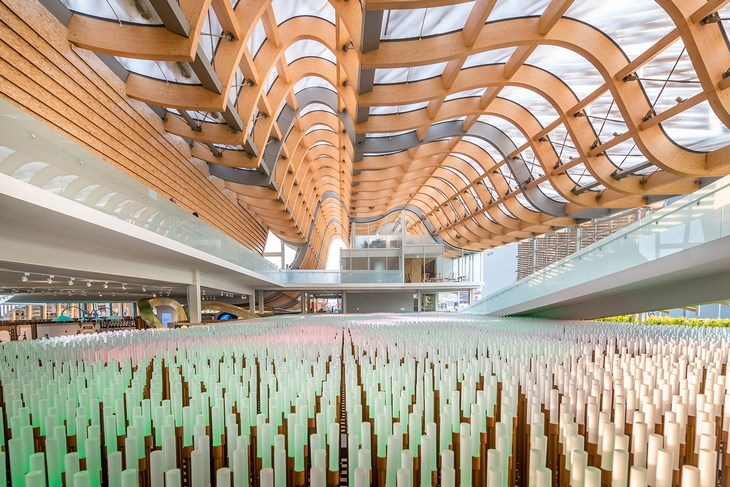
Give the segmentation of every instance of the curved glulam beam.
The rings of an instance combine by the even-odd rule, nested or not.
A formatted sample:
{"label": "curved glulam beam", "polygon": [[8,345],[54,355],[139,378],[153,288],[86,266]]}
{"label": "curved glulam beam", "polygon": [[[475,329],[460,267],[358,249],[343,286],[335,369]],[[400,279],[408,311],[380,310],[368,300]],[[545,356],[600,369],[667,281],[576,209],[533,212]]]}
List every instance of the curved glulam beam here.
{"label": "curved glulam beam", "polygon": [[86,16],[81,14],[74,13],[68,25],[68,41],[75,45],[98,53],[129,58],[159,61],[192,62],[195,58],[199,35],[185,37],[172,32],[163,26],[124,24],[115,21]]}

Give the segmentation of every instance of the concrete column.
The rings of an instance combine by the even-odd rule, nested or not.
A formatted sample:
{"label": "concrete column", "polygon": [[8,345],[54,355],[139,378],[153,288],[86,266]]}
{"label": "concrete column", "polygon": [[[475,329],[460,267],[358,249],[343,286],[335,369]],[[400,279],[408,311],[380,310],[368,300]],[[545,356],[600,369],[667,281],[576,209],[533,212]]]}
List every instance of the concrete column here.
{"label": "concrete column", "polygon": [[417,312],[421,312],[422,310],[422,293],[420,289],[417,292]]}
{"label": "concrete column", "polygon": [[259,289],[258,294],[259,313],[262,314],[265,312],[264,299],[264,291]]}
{"label": "concrete column", "polygon": [[202,323],[202,316],[201,312],[202,308],[201,301],[201,290],[199,282],[199,270],[193,270],[193,283],[188,285],[187,286],[188,317],[191,324],[196,323]]}
{"label": "concrete column", "polygon": [[255,305],[256,291],[254,290],[253,289],[249,297],[249,310],[251,313],[255,313],[256,309]]}
{"label": "concrete column", "polygon": [[303,314],[307,314],[308,312],[308,306],[309,304],[307,299],[307,295],[305,291],[300,292],[301,312]]}
{"label": "concrete column", "polygon": [[342,291],[341,298],[341,308],[340,313],[346,313],[348,312],[347,307],[347,293],[344,291]]}

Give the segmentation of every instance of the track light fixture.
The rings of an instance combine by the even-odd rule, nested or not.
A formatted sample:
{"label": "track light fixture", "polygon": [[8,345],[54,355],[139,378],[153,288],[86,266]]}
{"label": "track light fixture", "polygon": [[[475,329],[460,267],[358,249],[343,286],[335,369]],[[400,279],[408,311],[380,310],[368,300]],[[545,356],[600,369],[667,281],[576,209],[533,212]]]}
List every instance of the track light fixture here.
{"label": "track light fixture", "polygon": [[73,286],[74,284],[74,278],[69,278],[68,283],[69,286]]}
{"label": "track light fixture", "polygon": [[49,275],[47,282],[49,284],[53,284],[53,280],[54,276],[53,275]]}
{"label": "track light fixture", "polygon": [[104,282],[103,287],[105,289],[109,288],[108,287],[108,282]]}
{"label": "track light fixture", "polygon": [[21,277],[21,281],[23,282],[27,282],[28,281],[29,273],[25,272]]}
{"label": "track light fixture", "polygon": [[146,288],[143,284],[142,288],[142,292],[146,292]]}
{"label": "track light fixture", "polygon": [[91,287],[91,282],[89,281],[87,281],[86,285],[87,287]]}

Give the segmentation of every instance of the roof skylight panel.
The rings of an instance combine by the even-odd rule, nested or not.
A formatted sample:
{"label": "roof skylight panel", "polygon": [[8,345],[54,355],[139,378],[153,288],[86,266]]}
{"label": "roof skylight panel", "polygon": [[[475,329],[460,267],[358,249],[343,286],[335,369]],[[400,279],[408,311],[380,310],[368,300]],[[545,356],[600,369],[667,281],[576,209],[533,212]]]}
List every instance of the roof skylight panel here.
{"label": "roof skylight panel", "polygon": [[453,157],[457,158],[469,165],[479,176],[483,175],[485,173],[485,169],[476,161],[472,158],[465,154],[460,153],[456,152],[452,152],[450,155]]}
{"label": "roof skylight panel", "polygon": [[[450,172],[457,176],[465,186],[471,184],[470,179],[460,170],[456,167],[453,160],[448,160],[444,162],[440,168]],[[457,188],[453,188],[455,192],[459,192]],[[456,154],[450,154],[453,156]]]}
{"label": "roof skylight panel", "polygon": [[374,84],[398,84],[419,81],[436,77],[442,75],[446,62],[404,68],[383,68],[375,70]]}
{"label": "roof skylight panel", "polygon": [[644,156],[636,145],[633,140],[629,139],[606,150],[606,154],[612,164],[621,169],[631,168],[640,165],[644,165],[647,161],[646,156]]}
{"label": "roof skylight panel", "polygon": [[[492,159],[496,163],[500,162],[503,158],[503,155],[490,143],[486,141],[481,138],[467,135],[462,137],[462,140],[473,144],[485,151]],[[484,165],[488,168],[494,163],[485,161]]]}
{"label": "roof skylight panel", "polygon": [[252,32],[247,41],[247,47],[253,58],[255,58],[259,50],[266,40],[267,39],[262,19],[259,19],[256,24]]}
{"label": "roof skylight panel", "polygon": [[472,54],[467,57],[463,65],[462,69],[468,69],[472,67],[506,63],[517,48],[515,47],[506,47],[508,48],[491,49],[493,50],[484,51]]}
{"label": "roof skylight panel", "polygon": [[147,77],[174,83],[196,85],[201,83],[188,63],[169,61],[157,61],[137,59],[121,57],[115,57],[128,71]]}
{"label": "roof skylight panel", "polygon": [[690,150],[702,152],[709,152],[730,145],[730,131],[718,118],[706,100],[662,122],[662,127],[667,135],[676,143]]}
{"label": "roof skylight panel", "polygon": [[517,183],[509,168],[506,164],[498,167],[498,170],[507,183],[509,188],[510,192],[516,190],[518,187]]}
{"label": "roof skylight panel", "polygon": [[307,57],[315,57],[325,59],[336,65],[337,60],[335,54],[321,42],[310,39],[302,39],[294,43],[287,48],[284,54],[284,58],[287,64],[291,64],[296,60]]}
{"label": "roof skylight panel", "polygon": [[381,30],[381,40],[411,39],[437,35],[460,30],[462,29],[472,9],[474,2],[466,2],[461,4],[437,7],[402,10],[388,10],[384,12]]}
{"label": "roof skylight panel", "polygon": [[559,114],[550,102],[540,94],[527,88],[516,86],[505,86],[499,93],[500,98],[508,99],[530,111],[531,115],[536,117],[543,127],[548,125],[559,118]]}
{"label": "roof skylight panel", "polygon": [[585,0],[580,2],[574,2],[563,16],[576,19],[593,26],[607,35],[622,49],[629,59],[634,59],[676,27],[670,17],[658,4],[655,0]]}
{"label": "roof skylight panel", "polygon": [[524,207],[529,210],[534,212],[538,212],[538,211],[529,201],[526,197],[523,192],[519,191],[521,192],[516,193],[515,196],[516,200]]}
{"label": "roof skylight panel", "polygon": [[514,144],[514,145],[518,147],[525,143],[527,140],[523,132],[510,121],[493,115],[481,115],[478,121],[485,123],[497,128],[510,138]]}
{"label": "roof skylight panel", "polygon": [[567,200],[557,192],[553,185],[548,181],[538,184],[539,190],[546,196],[551,199],[555,201],[563,203],[567,202]]}
{"label": "roof skylight panel", "polygon": [[305,134],[307,135],[315,131],[320,130],[324,130],[335,133],[335,130],[331,127],[325,124],[314,124],[306,130]]}
{"label": "roof skylight panel", "polygon": [[263,86],[264,92],[268,94],[269,91],[278,77],[278,71],[276,67],[277,66],[273,66],[271,71],[267,77],[265,81]]}
{"label": "roof skylight panel", "polygon": [[594,178],[590,173],[585,165],[581,163],[569,168],[566,172],[572,181],[578,186],[583,186],[597,182]]}
{"label": "roof skylight panel", "polygon": [[545,9],[551,2],[550,0],[533,0],[528,2],[508,1],[498,1],[487,20],[490,22],[507,19],[541,15]]}
{"label": "roof skylight panel", "polygon": [[271,2],[277,24],[280,25],[292,18],[303,16],[315,16],[323,19],[333,24],[335,23],[335,10],[328,0],[272,0]]}
{"label": "roof skylight panel", "polygon": [[484,88],[475,88],[477,89],[468,90],[450,94],[445,97],[445,102],[460,99],[474,97],[481,97],[487,89]]}
{"label": "roof skylight panel", "polygon": [[224,39],[223,30],[213,8],[209,8],[201,30],[201,34],[199,38],[199,44],[209,60],[213,60],[215,55],[216,50],[219,44]]}
{"label": "roof skylight panel", "polygon": [[409,133],[416,132],[413,130],[408,129],[410,130],[405,130],[392,132],[382,133],[368,133],[365,138],[387,138],[396,136]]}
{"label": "roof skylight panel", "polygon": [[693,65],[682,41],[678,40],[638,70],[637,74],[650,102],[653,106],[656,113],[660,113],[673,106],[679,101],[690,98],[703,90]]}
{"label": "roof skylight panel", "polygon": [[77,0],[60,0],[69,10],[90,16],[127,23],[154,25],[162,25],[163,23],[149,0],[139,0],[134,2],[130,2],[122,0],[99,1]]}
{"label": "roof skylight panel", "polygon": [[294,93],[298,93],[306,89],[311,88],[325,88],[330,90],[334,92],[336,91],[333,85],[327,80],[323,78],[316,76],[308,76],[301,79],[296,82],[293,88]]}
{"label": "roof skylight panel", "polygon": [[331,114],[336,115],[335,111],[327,105],[319,103],[310,103],[310,104],[302,108],[300,112],[300,117],[304,117],[308,113],[316,111],[323,111]]}
{"label": "roof skylight panel", "polygon": [[422,109],[428,106],[428,102],[421,102],[417,103],[411,104],[392,106],[376,106],[370,107],[369,114],[375,116],[382,115],[401,114]]}
{"label": "roof skylight panel", "polygon": [[528,59],[527,64],[541,68],[557,77],[575,93],[578,99],[582,99],[594,91],[605,82],[598,70],[586,59],[578,53],[562,47],[547,45],[539,45]]}
{"label": "roof skylight panel", "polygon": [[612,138],[624,133],[628,130],[624,119],[611,93],[607,92],[595,100],[583,110],[591,124],[600,142],[605,142]]}

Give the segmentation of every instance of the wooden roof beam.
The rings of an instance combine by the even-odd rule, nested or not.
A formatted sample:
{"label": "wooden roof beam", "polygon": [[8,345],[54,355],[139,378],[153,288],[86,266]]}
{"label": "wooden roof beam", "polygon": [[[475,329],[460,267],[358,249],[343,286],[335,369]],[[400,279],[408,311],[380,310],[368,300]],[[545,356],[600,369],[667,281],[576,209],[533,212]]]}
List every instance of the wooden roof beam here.
{"label": "wooden roof beam", "polygon": [[538,22],[538,33],[541,35],[546,35],[565,13],[575,1],[573,0],[552,0],[542,13]]}

